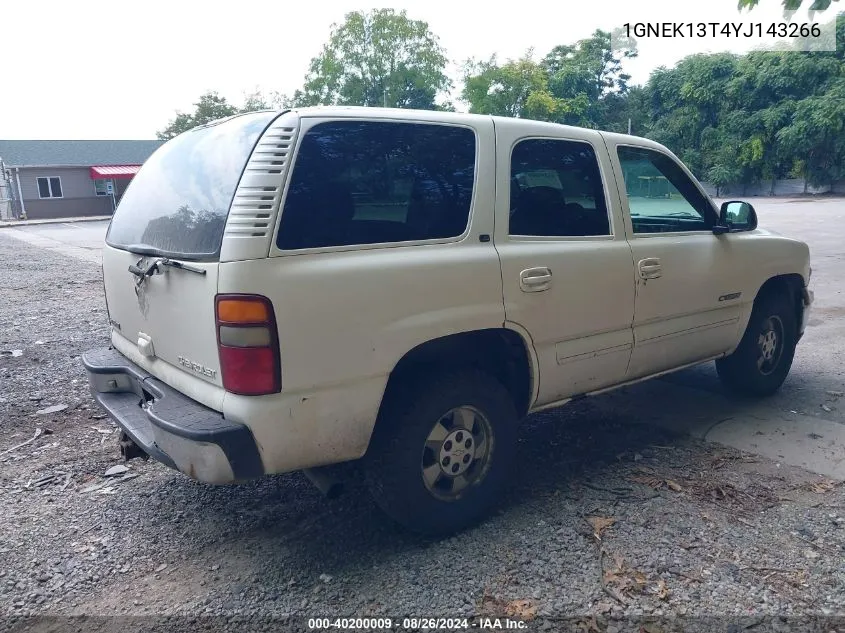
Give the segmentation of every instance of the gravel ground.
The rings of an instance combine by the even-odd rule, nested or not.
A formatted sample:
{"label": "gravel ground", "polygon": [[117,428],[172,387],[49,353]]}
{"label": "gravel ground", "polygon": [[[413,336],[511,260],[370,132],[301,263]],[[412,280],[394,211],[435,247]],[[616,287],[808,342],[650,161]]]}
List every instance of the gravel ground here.
{"label": "gravel ground", "polygon": [[[385,520],[354,479],[346,495],[328,502],[299,474],[275,476],[235,488],[199,484],[154,462],[131,461],[127,475],[104,478],[107,468],[120,464],[115,427],[99,412],[89,395],[79,356],[85,349],[107,343],[106,317],[98,266],[31,247],[0,232],[0,353],[0,615],[11,616],[126,615],[215,616],[232,625],[234,618],[252,618],[250,627],[289,617],[306,629],[304,617],[383,616],[451,617],[512,616],[543,630],[663,632],[696,625],[702,630],[812,630],[808,623],[769,617],[845,615],[845,493],[836,482],[717,445],[690,440],[641,424],[627,411],[609,412],[590,400],[530,417],[520,429],[520,469],[498,512],[479,527],[439,542],[410,535]],[[17,630],[59,630],[57,626],[22,619]],[[9,450],[34,436],[39,427],[44,434],[22,447]],[[152,618],[131,620],[149,630]],[[702,620],[708,616],[728,616],[733,619]],[[663,621],[643,625],[642,617]]]}

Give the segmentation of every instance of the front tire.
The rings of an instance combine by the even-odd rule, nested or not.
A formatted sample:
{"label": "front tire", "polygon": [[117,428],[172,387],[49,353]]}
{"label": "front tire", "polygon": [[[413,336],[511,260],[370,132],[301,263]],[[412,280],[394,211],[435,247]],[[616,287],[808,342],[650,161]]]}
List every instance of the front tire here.
{"label": "front tire", "polygon": [[475,523],[487,514],[505,486],[515,451],[517,414],[509,393],[497,380],[482,371],[467,370],[439,374],[392,387],[383,406],[364,464],[368,486],[377,504],[398,523],[415,532],[440,535],[456,532]]}
{"label": "front tire", "polygon": [[786,379],[793,361],[797,340],[797,327],[795,311],[787,296],[780,294],[769,294],[762,297],[755,302],[746,330],[738,347],[730,356],[716,361],[717,372],[722,383],[731,390],[743,395],[761,397],[771,395],[777,391]]}

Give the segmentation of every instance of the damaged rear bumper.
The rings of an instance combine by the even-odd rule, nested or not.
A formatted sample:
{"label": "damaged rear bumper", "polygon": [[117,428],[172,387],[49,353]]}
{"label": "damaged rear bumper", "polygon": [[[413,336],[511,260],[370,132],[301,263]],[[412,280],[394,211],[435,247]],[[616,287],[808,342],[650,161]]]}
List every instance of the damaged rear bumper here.
{"label": "damaged rear bumper", "polygon": [[83,353],[82,359],[87,372],[91,391],[97,402],[133,441],[145,452],[158,461],[203,482],[219,484],[253,479],[265,474],[253,434],[247,426],[226,420],[223,415],[200,404],[158,380],[112,348],[100,348]]}

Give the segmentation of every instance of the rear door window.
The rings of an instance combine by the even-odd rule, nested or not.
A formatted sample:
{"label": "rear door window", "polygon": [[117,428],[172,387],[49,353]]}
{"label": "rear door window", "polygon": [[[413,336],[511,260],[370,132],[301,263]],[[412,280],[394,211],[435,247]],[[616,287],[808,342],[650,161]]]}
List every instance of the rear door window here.
{"label": "rear door window", "polygon": [[610,235],[610,226],[602,181],[597,158],[592,146],[587,142],[553,139],[528,139],[518,142],[512,151],[509,231],[510,235],[553,237],[581,237]]}
{"label": "rear door window", "polygon": [[234,117],[184,133],[162,146],[148,159],[125,192],[112,219],[106,241],[111,246],[130,250],[141,248],[158,254],[189,259],[213,259],[219,255],[225,225],[231,203],[245,165],[261,134],[277,114],[273,112],[259,112]]}
{"label": "rear door window", "polygon": [[300,143],[283,209],[277,240],[278,247],[284,250],[413,241],[458,237],[466,231],[472,202],[476,157],[476,134],[469,128],[445,125],[386,121],[337,121],[317,124],[304,135]]}

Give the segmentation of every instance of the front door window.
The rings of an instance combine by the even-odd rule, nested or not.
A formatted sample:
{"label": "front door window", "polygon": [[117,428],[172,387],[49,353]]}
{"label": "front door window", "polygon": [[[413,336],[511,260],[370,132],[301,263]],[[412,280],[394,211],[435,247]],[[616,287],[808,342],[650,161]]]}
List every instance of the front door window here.
{"label": "front door window", "polygon": [[640,147],[618,146],[617,151],[622,170],[634,234],[699,231],[711,231],[716,219],[712,206],[679,165],[669,156],[661,152]]}

